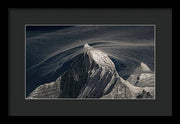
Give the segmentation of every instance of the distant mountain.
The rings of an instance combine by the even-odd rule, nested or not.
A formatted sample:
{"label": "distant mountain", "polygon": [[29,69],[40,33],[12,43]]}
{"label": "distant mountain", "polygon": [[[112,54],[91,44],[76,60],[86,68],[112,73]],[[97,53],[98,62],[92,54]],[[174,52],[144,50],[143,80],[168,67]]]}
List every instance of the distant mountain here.
{"label": "distant mountain", "polygon": [[155,83],[155,76],[154,72],[151,71],[149,67],[145,64],[141,62],[139,67],[137,67],[133,74],[131,74],[129,78],[126,80],[128,81],[132,84],[136,86],[143,87],[154,87]]}
{"label": "distant mountain", "polygon": [[[56,81],[42,85],[38,87],[30,94],[28,98],[80,98],[78,99],[85,98],[100,98],[104,99],[125,98],[129,99],[134,98],[154,98],[154,85],[150,85],[153,79],[150,75],[152,74],[151,70],[143,63],[140,64],[140,68],[139,66],[130,77],[126,80],[119,76],[114,64],[108,56],[107,54],[97,49],[93,48],[86,43],[83,48],[84,53],[78,55],[71,65],[71,66],[64,74],[59,77]],[[133,82],[137,82],[138,79],[139,84]],[[151,81],[148,80],[151,78]]]}

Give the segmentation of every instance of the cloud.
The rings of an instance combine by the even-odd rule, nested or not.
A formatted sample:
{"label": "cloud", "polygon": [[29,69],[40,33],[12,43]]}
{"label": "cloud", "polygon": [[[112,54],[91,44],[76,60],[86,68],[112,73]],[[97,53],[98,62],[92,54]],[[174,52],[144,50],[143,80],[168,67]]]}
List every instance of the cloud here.
{"label": "cloud", "polygon": [[[30,70],[38,67],[43,64],[44,73],[41,75],[46,75],[53,72],[62,67],[64,63],[68,62],[70,60],[75,57],[82,52],[82,48],[85,43],[92,44],[93,47],[101,50],[105,52],[110,56],[121,60],[124,59],[130,59],[136,61],[141,61],[141,58],[145,58],[145,55],[136,51],[139,54],[137,56],[133,56],[132,50],[135,49],[150,47],[154,47],[154,37],[153,32],[154,34],[153,26],[135,26],[137,27],[129,26],[89,26],[91,27],[85,26],[76,26],[67,28],[48,33],[43,33],[37,36],[31,37],[27,39],[26,48],[28,54],[26,55],[28,56],[32,55],[38,59],[26,70]],[[38,52],[40,54],[34,54]]]}

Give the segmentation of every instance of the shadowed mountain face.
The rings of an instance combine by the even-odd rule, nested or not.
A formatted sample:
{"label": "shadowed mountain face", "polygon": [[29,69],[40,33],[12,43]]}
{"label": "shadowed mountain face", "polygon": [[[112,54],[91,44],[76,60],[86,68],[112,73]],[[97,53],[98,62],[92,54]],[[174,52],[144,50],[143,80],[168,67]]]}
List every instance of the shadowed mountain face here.
{"label": "shadowed mountain face", "polygon": [[[40,86],[33,91],[28,98],[103,98],[101,99],[108,98],[112,98],[110,99],[119,98],[153,98],[154,96],[154,87],[149,88],[144,85],[143,87],[137,87],[120,77],[113,62],[108,56],[108,55],[103,52],[100,50],[93,48],[87,44],[85,44],[83,48],[83,53],[78,55],[71,65],[69,69],[61,76],[51,83],[43,85]],[[141,71],[149,71],[149,68],[143,62]],[[138,71],[134,71],[138,73],[140,72]],[[139,69],[140,67],[135,70],[141,69]]]}
{"label": "shadowed mountain face", "polygon": [[72,65],[68,71],[63,74],[61,81],[61,85],[60,89],[61,93],[60,92],[60,97],[65,98],[76,98],[79,94],[79,93],[82,88],[87,82],[87,77],[89,65],[88,56],[86,55],[80,54],[80,56],[79,54],[77,58],[72,64]]}

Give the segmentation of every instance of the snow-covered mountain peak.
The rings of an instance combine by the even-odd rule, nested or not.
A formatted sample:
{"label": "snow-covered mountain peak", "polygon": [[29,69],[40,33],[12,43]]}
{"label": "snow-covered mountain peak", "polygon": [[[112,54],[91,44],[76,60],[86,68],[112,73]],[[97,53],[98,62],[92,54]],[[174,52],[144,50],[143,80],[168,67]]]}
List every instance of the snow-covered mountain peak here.
{"label": "snow-covered mountain peak", "polygon": [[155,83],[155,76],[154,72],[152,72],[148,66],[142,62],[141,61],[139,68],[138,66],[136,70],[135,70],[133,74],[131,74],[127,80],[128,81],[132,84],[140,87],[144,87],[146,86],[150,87],[154,87]]}
{"label": "snow-covered mountain peak", "polygon": [[147,72],[151,72],[151,70],[147,65],[142,62],[141,63],[140,65],[141,71]]}
{"label": "snow-covered mountain peak", "polygon": [[85,43],[83,48],[83,52],[85,53],[89,53],[87,52],[93,48],[90,46],[86,43]]}
{"label": "snow-covered mountain peak", "polygon": [[86,42],[84,45],[85,49],[86,48],[90,47]]}
{"label": "snow-covered mountain peak", "polygon": [[105,53],[100,50],[94,48],[90,46],[86,43],[86,45],[85,43],[83,50],[85,54],[86,52],[89,57],[91,61],[92,60],[93,60],[99,65],[107,67],[110,67],[114,69],[115,67],[114,63],[113,63],[106,53]]}

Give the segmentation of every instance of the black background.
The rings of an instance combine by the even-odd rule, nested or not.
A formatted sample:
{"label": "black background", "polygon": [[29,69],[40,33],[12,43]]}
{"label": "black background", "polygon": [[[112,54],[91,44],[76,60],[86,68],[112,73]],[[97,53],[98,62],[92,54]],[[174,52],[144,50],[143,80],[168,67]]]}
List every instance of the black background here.
{"label": "black background", "polygon": [[[9,42],[8,47],[9,48],[8,55],[9,62],[8,64],[9,70],[8,74],[9,96],[8,98],[9,102],[8,106],[9,108],[9,115],[15,116],[22,115],[47,115],[51,116],[70,115],[79,115],[83,116],[88,115],[92,115],[96,116],[99,115],[103,116],[104,115],[115,116],[119,115],[126,116],[135,116],[139,115],[144,116],[167,116],[172,115],[172,10],[170,9],[110,9],[30,9],[8,9],[8,28],[9,26],[8,34],[8,38]],[[24,25],[26,24],[155,24],[156,26],[156,100],[25,100],[25,58],[25,38]]]}

